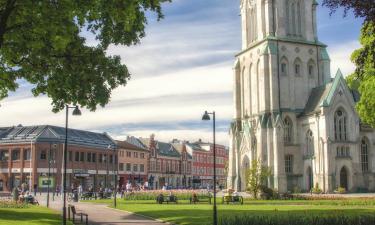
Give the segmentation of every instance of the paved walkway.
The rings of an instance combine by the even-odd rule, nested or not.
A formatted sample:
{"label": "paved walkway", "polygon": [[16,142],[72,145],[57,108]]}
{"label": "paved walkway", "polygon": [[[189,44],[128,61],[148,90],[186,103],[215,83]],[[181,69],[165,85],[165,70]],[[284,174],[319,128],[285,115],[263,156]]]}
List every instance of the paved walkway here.
{"label": "paved walkway", "polygon": [[[83,203],[79,202],[72,204],[76,206],[77,211],[81,211],[89,215],[89,224],[92,225],[136,225],[134,224],[141,225],[164,225],[167,223],[160,222],[144,217],[123,211],[118,210],[109,208],[104,204]],[[60,196],[55,198],[53,202],[51,196],[50,208],[61,211],[62,209],[62,202]],[[46,206],[46,195],[44,194],[41,195],[37,194],[37,198],[40,204]]]}

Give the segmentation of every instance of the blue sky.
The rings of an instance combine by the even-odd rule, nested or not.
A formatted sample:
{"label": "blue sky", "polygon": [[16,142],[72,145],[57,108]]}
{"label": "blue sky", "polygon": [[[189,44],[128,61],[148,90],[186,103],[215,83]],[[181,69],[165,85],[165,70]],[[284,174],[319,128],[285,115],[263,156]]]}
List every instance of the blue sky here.
{"label": "blue sky", "polygon": [[[241,28],[239,12],[239,0],[175,0],[164,5],[165,19],[158,22],[153,14],[149,12],[149,24],[146,30],[147,34],[140,45],[131,47],[117,46],[110,46],[107,54],[120,55],[123,61],[129,68],[132,74],[132,78],[127,86],[116,89],[113,94],[110,104],[94,113],[84,110],[82,116],[78,118],[71,117],[71,127],[110,133],[114,138],[122,139],[127,135],[141,136],[146,137],[154,133],[157,139],[166,141],[176,138],[194,141],[200,138],[207,141],[211,141],[211,123],[200,121],[203,110],[213,110],[217,112],[218,142],[228,144],[228,127],[233,114],[232,79],[232,67],[235,54],[241,50]],[[349,13],[347,17],[343,19],[343,12],[339,11],[330,17],[328,9],[318,6],[318,24],[319,40],[330,46],[328,50],[332,61],[331,69],[333,74],[339,66],[345,75],[355,70],[349,59],[351,52],[359,47],[358,38],[362,20],[356,19]],[[10,97],[1,102],[0,113],[0,126],[48,124],[64,126],[64,113],[52,113],[49,99],[43,96],[36,98],[32,97],[29,91],[30,85],[23,83],[16,93],[12,93]],[[96,45],[90,36],[86,42],[90,45]]]}

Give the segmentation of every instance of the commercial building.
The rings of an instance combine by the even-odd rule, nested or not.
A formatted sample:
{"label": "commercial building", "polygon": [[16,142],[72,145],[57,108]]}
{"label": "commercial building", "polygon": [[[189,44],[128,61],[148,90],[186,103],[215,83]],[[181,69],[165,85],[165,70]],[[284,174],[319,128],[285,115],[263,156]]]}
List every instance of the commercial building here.
{"label": "commercial building", "polygon": [[120,187],[127,184],[127,183],[131,183],[133,186],[138,185],[143,185],[148,179],[147,175],[148,173],[148,167],[149,151],[147,147],[142,144],[137,138],[130,136],[124,141],[116,141],[118,150],[119,162],[118,168],[119,174],[119,183]]}
{"label": "commercial building", "polygon": [[[193,156],[193,168],[192,172],[193,180],[193,188],[207,188],[208,186],[212,188],[213,184],[214,165],[213,162],[213,151],[214,147],[212,143],[205,143],[200,140],[198,142],[190,143],[186,143],[186,148],[189,153]],[[228,155],[229,157],[228,149],[222,145],[216,144],[216,173],[217,185],[223,188],[226,186],[226,163],[228,163]]]}
{"label": "commercial building", "polygon": [[[61,187],[62,181],[63,155],[65,136],[65,128],[54,126],[45,125],[41,126],[20,126],[14,127],[0,128],[0,191],[9,191],[14,187],[25,184],[32,189],[35,183],[38,185],[39,190],[45,190],[49,182],[48,177],[50,173],[50,186],[53,190],[57,185]],[[97,133],[73,129],[68,129],[68,136],[67,175],[67,187],[82,185],[85,190],[91,185],[97,187],[114,185],[113,173],[117,168],[117,158],[116,143],[105,133]]]}
{"label": "commercial building", "polygon": [[150,138],[142,138],[138,139],[144,144],[142,145],[147,146],[150,151],[149,164],[149,175],[148,173],[149,181],[149,187],[155,189],[159,189],[166,186],[173,188],[185,188],[191,186],[191,176],[192,160],[190,155],[185,151],[180,152],[170,143],[161,142],[156,140],[154,135],[151,135]]}

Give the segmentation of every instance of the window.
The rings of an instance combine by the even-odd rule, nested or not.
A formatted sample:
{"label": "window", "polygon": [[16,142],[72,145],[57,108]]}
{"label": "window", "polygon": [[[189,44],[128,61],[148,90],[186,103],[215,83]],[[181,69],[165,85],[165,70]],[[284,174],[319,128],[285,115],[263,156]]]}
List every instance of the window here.
{"label": "window", "polygon": [[8,150],[0,150],[0,161],[7,161],[9,157],[9,153]]}
{"label": "window", "polygon": [[308,68],[309,76],[312,77],[314,73],[314,66],[313,65],[309,65]]}
{"label": "window", "polygon": [[126,163],[126,171],[131,171],[131,164],[130,163]]}
{"label": "window", "polygon": [[12,150],[12,159],[13,161],[18,160],[20,160],[20,150],[18,149],[14,149],[16,150]]}
{"label": "window", "polygon": [[99,163],[102,163],[103,161],[103,155],[101,154],[99,154]]}
{"label": "window", "polygon": [[96,153],[92,153],[92,162],[96,162]]}
{"label": "window", "polygon": [[337,149],[337,157],[350,157],[350,148],[347,146],[338,146]]}
{"label": "window", "polygon": [[138,164],[133,164],[133,170],[134,172],[138,172]]}
{"label": "window", "polygon": [[137,152],[133,152],[133,154],[134,158],[138,158],[138,153]]}
{"label": "window", "polygon": [[292,131],[293,127],[291,119],[288,117],[287,116],[284,120],[284,143],[291,143],[292,141]]}
{"label": "window", "polygon": [[145,158],[145,154],[144,153],[140,153],[140,158],[144,159]]}
{"label": "window", "polygon": [[159,159],[157,162],[157,169],[156,167],[157,171],[161,171],[161,163]]}
{"label": "window", "polygon": [[282,75],[286,75],[287,73],[287,67],[286,63],[282,63],[281,66],[281,73]]}
{"label": "window", "polygon": [[140,172],[144,172],[144,164],[140,164]]}
{"label": "window", "polygon": [[130,158],[131,156],[131,152],[127,151],[126,154],[126,156]]}
{"label": "window", "polygon": [[24,160],[30,160],[31,158],[31,150],[29,149],[25,149],[24,152]]}
{"label": "window", "polygon": [[295,74],[296,76],[300,76],[301,75],[300,72],[300,66],[301,68],[300,64],[295,64]]}
{"label": "window", "polygon": [[286,3],[286,14],[287,34],[290,36],[301,36],[302,34],[302,22],[301,11],[303,7],[301,7],[301,1],[299,0],[287,0]]}
{"label": "window", "polygon": [[345,112],[341,109],[340,109],[335,112],[334,121],[334,132],[335,140],[338,141],[346,141],[347,139],[347,131],[346,126],[347,120]]}
{"label": "window", "polygon": [[313,138],[313,134],[311,130],[308,130],[306,134],[306,155],[309,156],[313,156],[314,154],[314,147]]}
{"label": "window", "polygon": [[84,157],[85,153],[84,152],[80,152],[80,161],[83,162],[84,162]]}
{"label": "window", "polygon": [[68,160],[71,161],[73,160],[73,155],[72,151],[68,151]]}
{"label": "window", "polygon": [[75,161],[78,162],[79,160],[79,152],[75,152]]}
{"label": "window", "polygon": [[246,17],[247,25],[247,36],[248,44],[249,44],[257,40],[257,33],[258,35],[257,28],[257,18],[256,5],[254,4],[255,5],[251,5],[247,12],[247,19]]}
{"label": "window", "polygon": [[92,154],[91,153],[87,153],[87,162],[91,162],[91,158]]}
{"label": "window", "polygon": [[361,142],[361,155],[360,153],[361,160],[361,164],[362,172],[368,172],[369,168],[369,164],[368,159],[369,161],[368,150],[368,142],[364,137]]}
{"label": "window", "polygon": [[40,159],[42,160],[46,160],[47,159],[47,155],[46,150],[41,150],[40,155]]}
{"label": "window", "polygon": [[119,165],[119,171],[123,171],[124,169],[124,165],[125,164],[121,163]]}
{"label": "window", "polygon": [[103,163],[107,163],[107,155],[105,154],[103,154]]}
{"label": "window", "polygon": [[285,158],[285,173],[293,173],[293,155],[286,155]]}
{"label": "window", "polygon": [[109,158],[109,163],[113,163],[113,155],[110,155]]}

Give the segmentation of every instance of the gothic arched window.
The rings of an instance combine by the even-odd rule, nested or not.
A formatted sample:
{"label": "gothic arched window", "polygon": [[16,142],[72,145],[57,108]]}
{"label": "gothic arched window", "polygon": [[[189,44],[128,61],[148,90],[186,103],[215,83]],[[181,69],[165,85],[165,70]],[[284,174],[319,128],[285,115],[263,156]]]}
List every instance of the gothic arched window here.
{"label": "gothic arched window", "polygon": [[347,118],[346,114],[342,109],[338,109],[335,113],[334,118],[334,132],[335,140],[338,141],[346,141],[347,139]]}
{"label": "gothic arched window", "polygon": [[315,73],[315,62],[311,59],[308,63],[307,67],[308,66],[307,70],[308,68],[308,73],[309,77],[312,77],[310,78],[314,77]]}
{"label": "gothic arched window", "polygon": [[247,34],[248,44],[252,43],[253,42],[257,39],[257,16],[256,5],[253,3],[251,3],[251,4],[247,10]]}
{"label": "gothic arched window", "polygon": [[307,156],[311,156],[314,155],[314,141],[313,132],[310,130],[308,130],[306,134],[306,152],[305,152]]}
{"label": "gothic arched window", "polygon": [[362,172],[367,172],[369,169],[369,151],[368,146],[369,148],[368,142],[366,138],[363,138],[361,142],[361,150],[360,154],[361,164]]}
{"label": "gothic arched window", "polygon": [[292,142],[293,130],[293,125],[291,119],[288,117],[287,116],[284,120],[284,143],[290,143]]}
{"label": "gothic arched window", "polygon": [[288,61],[286,57],[282,57],[281,61],[280,62],[280,69],[281,75],[286,76],[288,75]]}
{"label": "gothic arched window", "polygon": [[301,0],[287,0],[286,2],[286,6],[287,30],[287,34],[291,36],[302,36],[302,15],[301,17],[302,4]]}
{"label": "gothic arched window", "polygon": [[294,72],[295,76],[301,76],[302,74],[302,70],[301,72],[302,68],[302,63],[300,59],[298,58],[297,58],[294,63]]}

